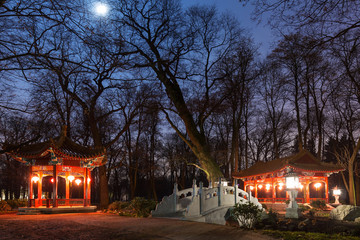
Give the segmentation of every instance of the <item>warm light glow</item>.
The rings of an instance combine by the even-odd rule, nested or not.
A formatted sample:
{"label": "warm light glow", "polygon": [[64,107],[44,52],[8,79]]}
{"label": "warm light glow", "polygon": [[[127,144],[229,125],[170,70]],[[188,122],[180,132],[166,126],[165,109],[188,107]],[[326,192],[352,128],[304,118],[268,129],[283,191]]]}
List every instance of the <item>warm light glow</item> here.
{"label": "warm light glow", "polygon": [[103,17],[107,15],[109,11],[109,7],[106,3],[100,2],[96,2],[94,5],[94,11],[96,15],[103,16]]}
{"label": "warm light glow", "polygon": [[281,190],[283,189],[283,185],[284,185],[281,181],[278,185],[278,189]]}
{"label": "warm light glow", "polygon": [[75,177],[71,175],[67,177],[70,182],[72,182],[75,178]]}
{"label": "warm light glow", "polygon": [[91,180],[91,179],[89,177],[87,180],[89,184]]}
{"label": "warm light glow", "polygon": [[339,189],[334,189],[333,191],[333,195],[336,196],[342,195],[341,194],[341,190]]}
{"label": "warm light glow", "polygon": [[259,187],[257,188],[262,189],[263,186],[261,184],[257,186]]}
{"label": "warm light glow", "polygon": [[304,186],[301,184],[299,184],[299,188],[302,190]]}
{"label": "warm light glow", "polygon": [[250,186],[250,190],[253,190],[255,188],[252,186]]}
{"label": "warm light glow", "polygon": [[76,179],[75,182],[78,186],[82,181],[80,179]]}
{"label": "warm light glow", "polygon": [[51,181],[53,184],[54,182],[54,178],[51,178],[50,182]]}
{"label": "warm light glow", "polygon": [[289,189],[295,189],[299,188],[299,178],[296,176],[287,176],[286,178],[285,176],[286,184],[286,188]]}
{"label": "warm light glow", "polygon": [[33,176],[31,180],[35,183],[37,183],[39,181],[39,177],[37,176]]}
{"label": "warm light glow", "polygon": [[270,184],[266,184],[266,190],[269,191],[271,186]]}
{"label": "warm light glow", "polygon": [[321,183],[315,183],[314,185],[317,191],[322,185]]}

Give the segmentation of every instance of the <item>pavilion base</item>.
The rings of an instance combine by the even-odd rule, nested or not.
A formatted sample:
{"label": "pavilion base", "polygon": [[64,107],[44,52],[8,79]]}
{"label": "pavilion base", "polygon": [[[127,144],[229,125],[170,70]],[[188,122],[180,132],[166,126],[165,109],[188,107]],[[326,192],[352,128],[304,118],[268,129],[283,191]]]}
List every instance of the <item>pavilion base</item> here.
{"label": "pavilion base", "polygon": [[80,206],[76,206],[72,207],[68,206],[61,206],[59,207],[52,207],[48,208],[44,207],[20,207],[18,210],[18,215],[26,215],[45,214],[52,214],[71,213],[84,213],[95,212],[97,208],[96,206],[90,206],[86,207]]}

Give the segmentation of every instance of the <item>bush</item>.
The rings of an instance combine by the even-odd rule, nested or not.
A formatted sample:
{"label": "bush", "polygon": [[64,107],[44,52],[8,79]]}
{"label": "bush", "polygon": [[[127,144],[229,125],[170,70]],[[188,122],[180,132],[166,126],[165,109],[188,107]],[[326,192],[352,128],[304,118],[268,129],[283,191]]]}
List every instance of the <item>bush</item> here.
{"label": "bush", "polygon": [[319,210],[325,210],[327,208],[326,204],[324,200],[315,200],[311,202],[310,205],[311,206],[316,209]]}
{"label": "bush", "polygon": [[234,219],[238,221],[240,226],[248,229],[253,228],[254,225],[258,222],[260,218],[260,214],[262,211],[259,207],[251,202],[249,202],[242,204],[243,203],[238,203],[233,207],[230,214],[236,218]]}
{"label": "bush", "polygon": [[9,211],[11,210],[11,206],[5,201],[0,200],[0,212]]}
{"label": "bush", "polygon": [[310,207],[306,205],[302,204],[298,206],[300,207],[299,208],[302,213],[306,211],[310,210]]}
{"label": "bush", "polygon": [[108,211],[113,212],[119,212],[127,207],[128,207],[129,203],[129,202],[116,201],[112,203],[111,203],[108,208]]}
{"label": "bush", "polygon": [[135,198],[129,202],[123,202],[119,201],[111,203],[107,209],[111,212],[115,212],[122,216],[141,217],[147,217],[150,215],[151,211],[155,209],[157,202],[153,200],[148,200],[144,198],[138,197]]}
{"label": "bush", "polygon": [[308,239],[315,240],[359,240],[359,238],[354,236],[344,236],[341,234],[328,234],[322,233],[304,232],[290,231],[268,230],[264,230],[263,233],[270,236],[277,238],[279,238],[289,240],[310,240]]}
{"label": "bush", "polygon": [[152,212],[150,211],[155,209],[157,202],[153,200],[148,200],[144,198],[138,197],[137,197],[130,201],[128,208],[128,209],[132,211],[134,217],[148,217],[150,214]]}
{"label": "bush", "polygon": [[27,206],[27,200],[15,199],[13,200],[7,200],[7,203],[10,205],[11,209],[18,209],[19,207],[23,207]]}

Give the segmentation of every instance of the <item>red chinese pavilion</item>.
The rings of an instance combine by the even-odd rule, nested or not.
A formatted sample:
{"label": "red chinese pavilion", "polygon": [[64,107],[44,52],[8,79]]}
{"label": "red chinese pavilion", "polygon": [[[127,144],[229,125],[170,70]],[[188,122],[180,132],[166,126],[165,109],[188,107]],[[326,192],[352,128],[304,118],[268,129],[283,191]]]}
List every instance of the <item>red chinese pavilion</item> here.
{"label": "red chinese pavilion", "polygon": [[[63,127],[61,134],[59,137],[40,143],[24,146],[12,151],[8,152],[13,158],[29,166],[28,207],[53,206],[53,207],[64,206],[89,206],[91,197],[91,171],[96,167],[104,164],[106,151],[104,148],[90,148],[79,145],[66,136],[66,127]],[[43,191],[45,189],[48,191]]]}
{"label": "red chinese pavilion", "polygon": [[328,178],[332,173],[336,173],[345,169],[337,165],[328,163],[321,162],[309,152],[305,150],[301,150],[298,154],[287,157],[277,159],[267,162],[258,162],[249,168],[233,174],[233,178],[244,180],[244,190],[248,192],[251,191],[254,196],[259,199],[260,202],[266,202],[270,203],[283,202],[288,198],[287,192],[285,190],[285,175],[288,170],[294,172],[299,176],[300,186],[297,201],[303,203],[310,203],[311,200],[316,200],[320,199],[329,202],[329,198],[328,194],[329,190],[328,182]]}

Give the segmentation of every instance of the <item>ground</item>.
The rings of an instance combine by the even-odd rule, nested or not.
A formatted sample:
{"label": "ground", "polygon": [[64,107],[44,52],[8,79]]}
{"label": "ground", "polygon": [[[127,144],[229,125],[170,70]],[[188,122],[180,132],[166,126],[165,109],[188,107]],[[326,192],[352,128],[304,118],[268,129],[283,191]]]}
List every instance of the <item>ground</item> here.
{"label": "ground", "polygon": [[174,239],[186,239],[197,240],[204,239],[208,240],[235,239],[243,239],[270,240],[274,238],[262,234],[258,232],[244,230],[236,227],[201,223],[161,218],[140,218],[122,217],[117,215],[101,213],[77,213],[75,214],[24,215],[8,214],[0,215],[0,239],[62,239],[66,240],[77,239],[81,240],[98,239],[113,239],[132,240],[139,239],[143,240]]}

